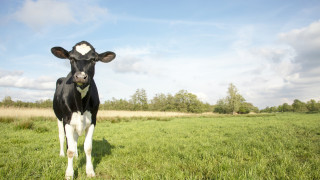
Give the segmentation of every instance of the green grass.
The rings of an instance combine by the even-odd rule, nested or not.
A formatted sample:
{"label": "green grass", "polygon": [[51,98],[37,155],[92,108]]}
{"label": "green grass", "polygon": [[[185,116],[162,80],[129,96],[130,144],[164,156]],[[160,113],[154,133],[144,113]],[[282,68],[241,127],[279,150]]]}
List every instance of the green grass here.
{"label": "green grass", "polygon": [[[95,130],[92,155],[94,168],[98,179],[320,179],[320,114],[274,114],[272,115],[201,117],[162,118],[128,118],[100,119]],[[1,134],[0,139],[0,179],[63,179],[67,164],[67,158],[59,158],[59,149],[58,130],[56,121],[52,118],[10,119],[0,119]],[[84,136],[78,142],[79,158],[74,160],[75,178],[80,179],[86,179],[85,168],[85,155],[83,151]],[[17,126],[26,122],[33,125],[31,127],[22,125],[22,129]]]}

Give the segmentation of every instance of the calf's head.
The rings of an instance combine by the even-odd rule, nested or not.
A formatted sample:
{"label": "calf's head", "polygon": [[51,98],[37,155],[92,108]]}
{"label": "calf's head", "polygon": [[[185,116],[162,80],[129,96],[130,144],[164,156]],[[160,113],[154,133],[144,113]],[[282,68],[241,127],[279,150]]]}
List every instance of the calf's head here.
{"label": "calf's head", "polygon": [[93,78],[95,71],[95,64],[98,60],[102,62],[107,63],[111,61],[115,58],[116,54],[114,52],[108,51],[100,54],[96,52],[92,45],[85,41],[83,41],[76,44],[71,51],[68,52],[68,51],[61,47],[53,47],[51,50],[52,54],[59,58],[64,59],[68,59],[70,60],[71,68],[71,72],[73,76],[73,81],[78,87],[83,88],[90,84],[90,83]]}

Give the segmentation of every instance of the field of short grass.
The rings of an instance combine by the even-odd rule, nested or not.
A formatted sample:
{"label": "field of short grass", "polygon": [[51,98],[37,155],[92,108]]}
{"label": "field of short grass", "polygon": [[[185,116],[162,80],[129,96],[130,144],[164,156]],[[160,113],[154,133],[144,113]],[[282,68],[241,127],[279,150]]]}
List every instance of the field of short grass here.
{"label": "field of short grass", "polygon": [[[236,116],[159,117],[138,117],[132,118],[126,117],[100,118],[94,133],[93,150],[93,164],[97,175],[96,179],[320,179],[320,114],[259,114],[258,115]],[[55,118],[49,117],[0,117],[1,134],[0,139],[0,179],[63,179],[68,159],[59,157],[59,151],[58,130]],[[74,160],[75,179],[86,179],[85,168],[85,155],[83,151],[84,136],[78,142],[79,158]]]}

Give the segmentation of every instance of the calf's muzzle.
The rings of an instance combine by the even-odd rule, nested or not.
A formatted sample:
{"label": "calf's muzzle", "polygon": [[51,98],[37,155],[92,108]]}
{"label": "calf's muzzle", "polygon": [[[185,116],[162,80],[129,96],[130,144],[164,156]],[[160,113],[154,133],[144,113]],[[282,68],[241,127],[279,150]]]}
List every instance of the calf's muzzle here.
{"label": "calf's muzzle", "polygon": [[81,86],[88,83],[88,79],[89,79],[87,74],[84,72],[76,72],[74,75],[74,82]]}

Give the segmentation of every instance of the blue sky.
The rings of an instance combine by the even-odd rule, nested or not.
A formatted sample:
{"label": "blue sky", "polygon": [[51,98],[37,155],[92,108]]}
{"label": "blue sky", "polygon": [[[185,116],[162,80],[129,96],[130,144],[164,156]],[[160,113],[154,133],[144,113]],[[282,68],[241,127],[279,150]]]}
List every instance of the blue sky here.
{"label": "blue sky", "polygon": [[261,108],[292,102],[295,98],[306,102],[311,99],[320,100],[320,1],[276,0],[221,1],[207,0],[148,1],[110,0],[81,0],[77,1],[65,0],[31,0],[15,1],[5,0],[0,2],[0,100],[9,95],[15,100],[31,101],[52,98],[56,79],[67,75],[70,70],[69,61],[55,58],[49,50],[55,46],[62,46],[69,51],[78,42],[85,40],[91,43],[99,53],[106,51],[113,51],[118,55],[115,60],[107,64],[97,63],[95,79],[102,102],[113,97],[129,99],[136,89],[141,88],[145,89],[150,100],[156,93],[168,93],[173,94],[183,89],[195,94],[202,100],[211,104],[226,96],[228,85],[233,82],[246,100]]}

